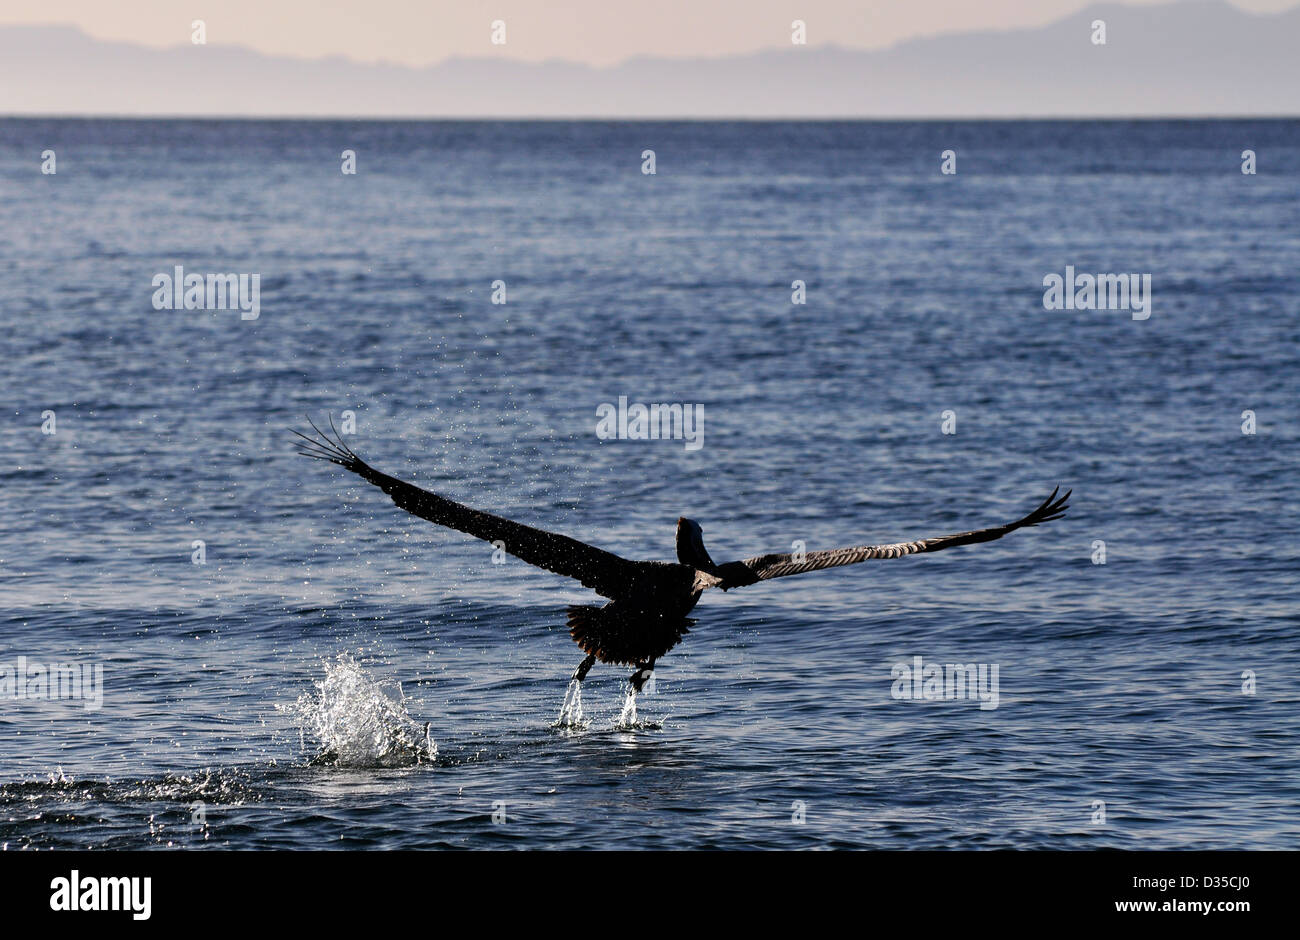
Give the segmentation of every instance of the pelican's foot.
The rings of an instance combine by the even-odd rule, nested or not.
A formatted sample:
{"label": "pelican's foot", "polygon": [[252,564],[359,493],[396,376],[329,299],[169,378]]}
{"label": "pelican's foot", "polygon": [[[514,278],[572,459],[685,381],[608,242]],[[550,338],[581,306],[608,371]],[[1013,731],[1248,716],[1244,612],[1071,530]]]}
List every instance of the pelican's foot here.
{"label": "pelican's foot", "polygon": [[638,693],[643,691],[647,694],[654,694],[654,676],[653,663],[643,663],[638,665],[637,671],[630,677],[629,681],[634,691]]}

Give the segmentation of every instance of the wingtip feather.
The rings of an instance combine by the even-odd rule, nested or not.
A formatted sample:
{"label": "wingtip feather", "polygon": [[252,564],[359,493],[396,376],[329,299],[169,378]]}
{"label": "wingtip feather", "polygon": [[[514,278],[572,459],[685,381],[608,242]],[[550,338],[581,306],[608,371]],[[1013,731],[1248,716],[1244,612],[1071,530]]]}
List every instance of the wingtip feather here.
{"label": "wingtip feather", "polygon": [[300,439],[291,442],[301,455],[332,462],[352,471],[357,472],[366,465],[344,441],[337,429],[330,414],[328,423],[334,434],[333,438],[318,426],[308,414],[306,419],[318,436],[313,437],[293,428],[288,429]]}

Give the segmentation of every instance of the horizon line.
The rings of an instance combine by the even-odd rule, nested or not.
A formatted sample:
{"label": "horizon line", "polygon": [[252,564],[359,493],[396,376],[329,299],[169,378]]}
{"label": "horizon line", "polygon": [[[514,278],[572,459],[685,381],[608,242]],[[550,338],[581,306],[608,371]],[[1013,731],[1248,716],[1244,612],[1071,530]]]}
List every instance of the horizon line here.
{"label": "horizon line", "polygon": [[615,117],[595,116],[423,116],[399,115],[387,116],[315,115],[207,114],[202,115],[182,114],[16,113],[0,113],[0,120],[169,121],[223,121],[395,123],[713,123],[895,123],[1084,122],[1277,121],[1300,120],[1300,112],[1292,113],[1173,115],[1146,114],[1122,115],[914,116],[698,116]]}

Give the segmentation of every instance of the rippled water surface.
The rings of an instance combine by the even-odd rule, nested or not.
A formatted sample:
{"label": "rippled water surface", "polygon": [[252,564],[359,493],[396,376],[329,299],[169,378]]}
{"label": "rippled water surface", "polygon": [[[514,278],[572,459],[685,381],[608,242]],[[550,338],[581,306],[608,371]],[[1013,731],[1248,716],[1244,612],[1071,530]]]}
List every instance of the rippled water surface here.
{"label": "rippled water surface", "polygon": [[[487,124],[0,121],[0,367],[7,416],[0,426],[0,661],[102,666],[102,708],[79,701],[0,700],[0,845],[22,847],[1294,847],[1300,834],[1297,397],[1300,124],[1295,122],[856,124]],[[1059,483],[1075,489],[1068,518],[991,543],[705,594],[688,637],[660,663],[634,728],[619,725],[629,668],[597,666],[582,691],[586,728],[553,728],[580,652],[566,637],[565,606],[594,600],[580,585],[514,561],[493,565],[491,546],[401,513],[382,493],[339,469],[294,456],[285,427],[347,409],[357,416],[350,444],[377,467],[449,496],[639,558],[671,559],[677,516],[698,519],[715,559],[943,534],[1014,519]],[[1041,279],[1065,269],[1152,274],[1153,314],[1043,310]],[[180,263],[189,271],[260,273],[262,313],[154,310],[151,279]],[[619,399],[704,405],[704,443],[598,440],[596,407]],[[924,661],[998,665],[999,702],[896,700],[891,668]],[[357,152],[358,175],[339,173],[342,150]],[[945,149],[957,151],[958,175],[938,173]],[[1239,172],[1246,148],[1258,152],[1258,176]],[[40,175],[40,153],[53,149],[58,174]],[[657,175],[641,174],[643,150],[656,151]],[[807,304],[791,304],[792,281],[807,283]]]}

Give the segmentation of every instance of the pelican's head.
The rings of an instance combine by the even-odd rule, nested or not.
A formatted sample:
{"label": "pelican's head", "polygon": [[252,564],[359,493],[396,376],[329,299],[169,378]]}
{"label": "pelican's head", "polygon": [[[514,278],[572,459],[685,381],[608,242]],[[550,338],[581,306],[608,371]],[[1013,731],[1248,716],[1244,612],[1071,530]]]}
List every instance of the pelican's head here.
{"label": "pelican's head", "polygon": [[715,571],[716,566],[704,546],[702,530],[699,524],[682,516],[677,522],[676,539],[676,549],[679,562],[707,572]]}

